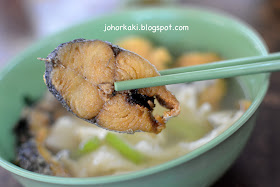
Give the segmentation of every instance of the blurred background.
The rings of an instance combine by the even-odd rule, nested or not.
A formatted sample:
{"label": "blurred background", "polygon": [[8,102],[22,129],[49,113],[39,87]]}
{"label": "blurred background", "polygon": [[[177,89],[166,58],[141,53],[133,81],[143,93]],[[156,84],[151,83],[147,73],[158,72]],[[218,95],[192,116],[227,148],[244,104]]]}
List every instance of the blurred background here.
{"label": "blurred background", "polygon": [[[253,26],[261,35],[268,45],[270,52],[280,51],[280,0],[213,0],[209,1],[197,0],[125,0],[107,0],[105,1],[93,0],[2,0],[0,2],[0,70],[16,55],[21,52],[29,46],[35,41],[45,36],[59,31],[78,23],[90,19],[94,19],[104,15],[132,8],[142,8],[152,6],[182,6],[197,5],[221,10],[229,13],[243,20]],[[271,85],[268,93],[261,107],[257,125],[247,146],[237,161],[227,173],[218,181],[212,186],[233,186],[237,187],[266,186],[280,186],[280,135],[280,119],[278,118],[280,106],[280,73],[273,73],[271,80]],[[20,186],[4,169],[0,168],[0,176],[1,186],[9,186],[16,187]]]}

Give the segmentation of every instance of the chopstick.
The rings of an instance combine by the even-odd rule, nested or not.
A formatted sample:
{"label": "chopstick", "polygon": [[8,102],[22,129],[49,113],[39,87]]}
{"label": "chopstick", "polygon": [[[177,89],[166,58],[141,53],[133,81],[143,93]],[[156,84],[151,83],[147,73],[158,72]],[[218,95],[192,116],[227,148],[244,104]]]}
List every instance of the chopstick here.
{"label": "chopstick", "polygon": [[259,56],[247,57],[235,59],[221,61],[209,63],[207,64],[192,66],[176,68],[168,69],[160,71],[161,76],[162,75],[166,75],[194,71],[209,69],[215,68],[219,68],[231,66],[247,64],[259,62],[269,61],[276,60],[280,60],[280,52],[276,52],[278,53],[274,53],[267,55],[263,56]]}
{"label": "chopstick", "polygon": [[206,64],[194,66],[178,68],[164,70],[160,72],[161,76],[139,79],[130,80],[115,82],[114,85],[116,91],[120,91],[134,89],[174,84],[205,80],[224,78],[228,78],[237,76],[254,74],[278,71],[280,70],[280,53],[275,53],[269,55],[263,56],[259,56],[242,58],[217,62]]}

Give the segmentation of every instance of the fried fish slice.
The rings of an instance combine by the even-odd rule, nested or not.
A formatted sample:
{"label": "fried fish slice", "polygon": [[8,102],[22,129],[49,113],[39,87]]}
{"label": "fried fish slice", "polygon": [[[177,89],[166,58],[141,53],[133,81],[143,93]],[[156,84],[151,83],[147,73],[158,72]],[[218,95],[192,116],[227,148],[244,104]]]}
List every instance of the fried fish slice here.
{"label": "fried fish slice", "polygon": [[[173,94],[168,91],[165,86],[118,92],[114,90],[113,82],[118,81],[158,76],[160,75],[154,66],[140,56],[136,54],[113,45],[110,43],[97,40],[92,40],[78,39],[60,45],[45,59],[46,69],[44,77],[47,86],[49,90],[67,109],[78,117],[83,119],[91,123],[95,123],[101,127],[114,131],[132,133],[139,131],[158,133],[165,128],[165,124],[170,117],[177,116],[180,111],[179,103]],[[153,116],[154,103],[154,99],[158,100],[160,104],[168,109],[162,116]]]}

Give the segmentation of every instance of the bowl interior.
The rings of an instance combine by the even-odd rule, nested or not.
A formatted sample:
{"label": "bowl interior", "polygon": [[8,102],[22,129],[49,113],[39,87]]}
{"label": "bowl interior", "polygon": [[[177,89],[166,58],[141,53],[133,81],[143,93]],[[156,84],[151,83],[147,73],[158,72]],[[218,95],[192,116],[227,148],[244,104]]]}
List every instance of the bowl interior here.
{"label": "bowl interior", "polygon": [[[141,35],[151,39],[154,43],[166,46],[174,56],[186,51],[207,51],[216,52],[226,59],[248,56],[259,55],[263,55],[267,53],[266,48],[261,39],[252,31],[238,21],[229,17],[206,11],[194,8],[178,9],[170,9],[152,9],[124,12],[116,15],[104,17],[97,20],[93,20],[71,28],[40,41],[23,53],[15,58],[10,63],[0,74],[0,117],[1,121],[0,132],[0,164],[4,164],[7,169],[15,168],[22,172],[26,172],[18,168],[8,161],[13,161],[14,155],[14,148],[15,138],[12,132],[12,128],[19,118],[23,105],[23,96],[30,96],[35,99],[39,98],[47,90],[42,78],[44,71],[44,64],[36,59],[38,57],[45,57],[57,46],[61,43],[69,41],[77,38],[98,39],[109,41],[113,43],[120,38],[130,35]],[[238,78],[246,89],[248,98],[254,101],[250,116],[259,105],[265,92],[265,91],[260,94],[259,90],[267,89],[268,77],[267,73],[258,75],[244,76]],[[132,30],[128,31],[111,31],[103,32],[105,25],[136,25],[141,26],[141,24],[151,26],[161,25],[167,26],[171,23],[174,28],[175,25],[181,26],[185,25],[189,26],[189,31],[177,31],[173,30],[158,32]]]}

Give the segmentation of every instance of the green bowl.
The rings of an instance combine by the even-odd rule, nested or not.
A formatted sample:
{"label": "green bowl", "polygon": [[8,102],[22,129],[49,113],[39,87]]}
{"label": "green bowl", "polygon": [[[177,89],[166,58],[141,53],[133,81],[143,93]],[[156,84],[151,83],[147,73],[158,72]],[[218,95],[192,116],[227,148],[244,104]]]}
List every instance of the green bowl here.
{"label": "green bowl", "polygon": [[[34,98],[39,98],[46,90],[42,77],[44,70],[44,65],[36,60],[37,57],[46,57],[58,44],[78,38],[99,39],[113,42],[120,38],[129,35],[142,35],[149,38],[154,42],[168,47],[174,55],[179,54],[187,50],[198,51],[213,51],[228,59],[247,56],[264,55],[268,53],[265,43],[253,29],[239,20],[223,13],[192,7],[184,8],[164,8],[160,9],[154,8],[141,10],[127,11],[93,20],[71,28],[40,41],[12,60],[0,74],[0,117],[1,121],[0,132],[0,165],[9,171],[21,183],[26,186],[42,187],[71,185],[72,186],[135,186],[186,186],[208,186],[216,180],[227,170],[237,157],[246,143],[255,123],[257,110],[265,95],[269,84],[269,74],[262,74],[239,77],[237,78],[242,84],[246,91],[247,97],[253,101],[251,106],[240,119],[224,132],[210,142],[187,154],[176,159],[154,167],[123,175],[85,178],[66,178],[42,175],[24,170],[13,164],[15,138],[11,130],[19,118],[23,105],[23,96],[30,95]],[[153,25],[189,25],[189,31],[166,31],[154,33],[150,31],[118,31],[104,32],[104,25],[142,24]]]}

